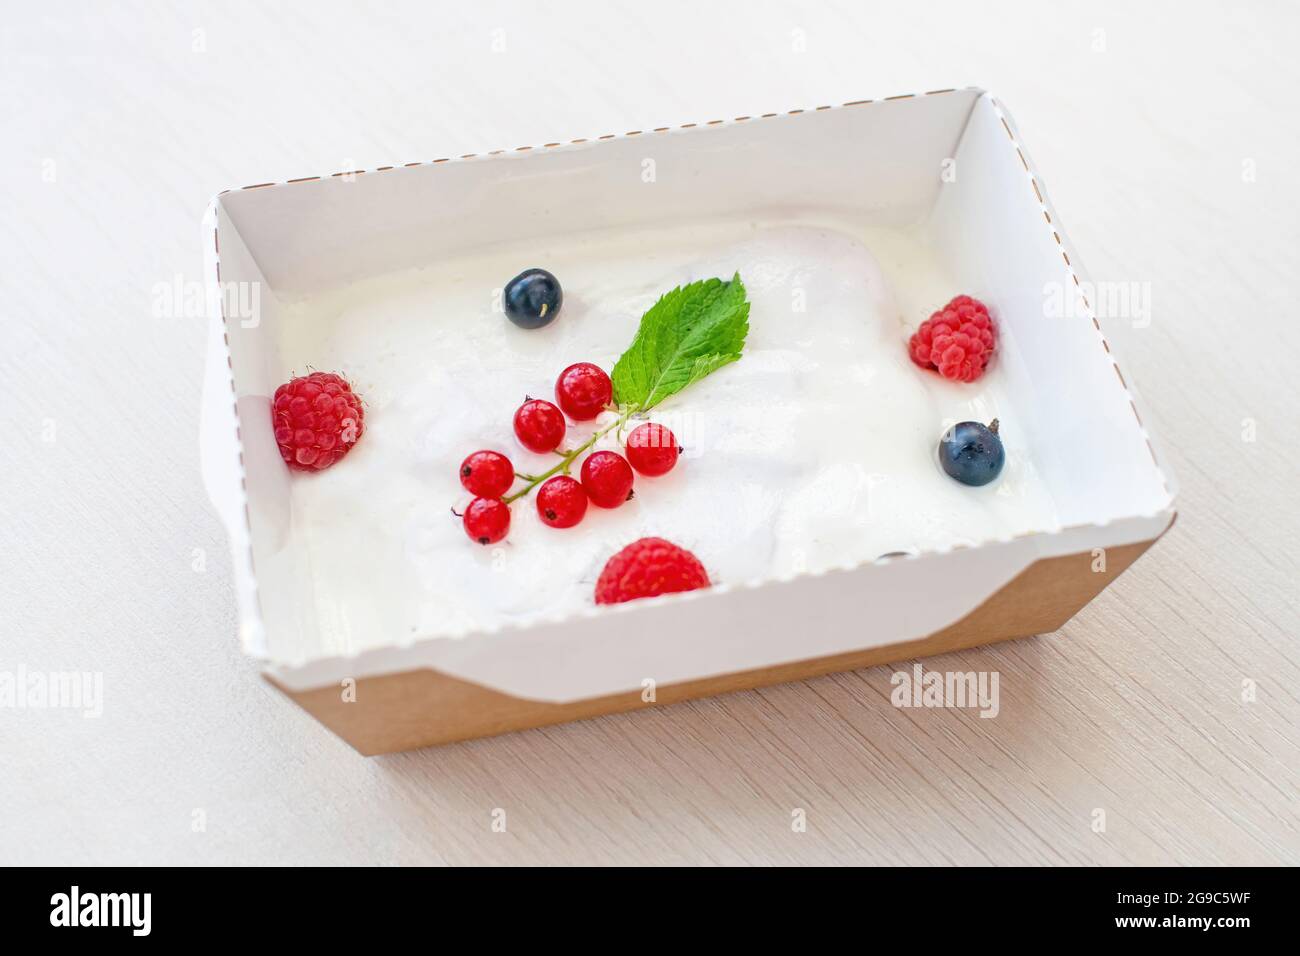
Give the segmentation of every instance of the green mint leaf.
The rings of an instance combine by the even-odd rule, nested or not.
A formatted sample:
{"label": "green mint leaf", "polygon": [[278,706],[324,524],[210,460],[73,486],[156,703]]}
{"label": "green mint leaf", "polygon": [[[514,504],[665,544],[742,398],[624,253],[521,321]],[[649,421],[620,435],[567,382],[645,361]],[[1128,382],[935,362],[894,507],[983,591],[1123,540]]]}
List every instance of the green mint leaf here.
{"label": "green mint leaf", "polygon": [[748,330],[749,303],[738,272],[729,282],[714,278],[695,282],[666,293],[644,314],[633,342],[614,367],[612,377],[615,400],[619,405],[650,409],[669,396],[741,357]]}

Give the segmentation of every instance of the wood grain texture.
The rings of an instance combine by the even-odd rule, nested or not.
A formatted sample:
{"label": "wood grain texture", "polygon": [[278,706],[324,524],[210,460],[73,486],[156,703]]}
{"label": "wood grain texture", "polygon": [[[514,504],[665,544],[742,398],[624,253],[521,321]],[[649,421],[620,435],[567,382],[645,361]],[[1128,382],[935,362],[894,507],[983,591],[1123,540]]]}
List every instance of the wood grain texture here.
{"label": "wood grain texture", "polygon": [[[1296,648],[1300,537],[1293,491],[1300,460],[1294,429],[1300,271],[1300,138],[1294,105],[1300,12],[1285,4],[1011,4],[996,13],[979,6],[660,2],[574,10],[508,3],[384,5],[369,12],[247,3],[17,6],[0,32],[0,262],[0,521],[0,667],[103,672],[104,715],[88,719],[73,711],[0,709],[0,862],[577,863],[1300,863],[1300,653]],[[1121,316],[1104,324],[1182,486],[1177,527],[1060,633],[926,661],[933,668],[1000,672],[1001,714],[897,708],[889,703],[891,668],[878,668],[432,750],[364,760],[265,684],[237,651],[226,544],[198,480],[197,421],[205,327],[197,314],[154,315],[157,284],[201,281],[199,217],[211,193],[236,185],[970,83],[992,88],[1012,111],[1093,279],[1146,284],[1153,309],[1149,325]],[[791,829],[793,810],[806,811],[806,832]]]}

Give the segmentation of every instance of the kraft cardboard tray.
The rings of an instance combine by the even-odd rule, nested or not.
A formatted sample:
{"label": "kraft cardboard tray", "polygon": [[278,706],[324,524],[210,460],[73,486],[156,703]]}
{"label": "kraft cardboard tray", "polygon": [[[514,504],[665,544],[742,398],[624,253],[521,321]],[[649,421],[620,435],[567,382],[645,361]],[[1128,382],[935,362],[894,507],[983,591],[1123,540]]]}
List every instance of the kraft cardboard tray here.
{"label": "kraft cardboard tray", "polygon": [[[263,662],[268,679],[364,755],[421,747],[954,650],[1056,630],[1136,559],[1174,520],[1175,489],[1088,298],[1088,280],[1006,109],[986,91],[959,89],[693,123],[246,187],[217,195],[204,222],[212,333],[201,439],[205,484],[230,537],[243,649]],[[923,289],[931,308],[959,290],[995,304],[1001,335],[997,370],[1057,511],[1054,526],[765,580],[724,581],[710,590],[479,629],[472,621],[442,636],[391,627],[361,599],[338,613],[323,604],[294,530],[291,476],[280,460],[271,431],[270,396],[295,364],[281,331],[296,303],[454,257],[495,257],[500,242],[610,235],[689,222],[809,221],[872,238],[907,232],[943,268],[948,288]],[[1065,290],[1065,314],[1046,316],[1044,300],[1049,289]],[[647,189],[647,158],[658,173]]]}

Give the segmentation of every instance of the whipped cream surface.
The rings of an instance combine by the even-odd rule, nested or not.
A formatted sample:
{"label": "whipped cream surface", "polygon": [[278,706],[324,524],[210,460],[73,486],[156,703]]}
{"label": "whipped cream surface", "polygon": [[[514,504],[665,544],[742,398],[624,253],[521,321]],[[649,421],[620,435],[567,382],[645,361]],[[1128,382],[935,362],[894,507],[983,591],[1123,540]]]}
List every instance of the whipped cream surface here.
{"label": "whipped cream surface", "polygon": [[[284,380],[309,368],[342,372],[367,403],[365,432],[353,452],[325,473],[293,475],[288,546],[306,579],[299,581],[324,654],[345,654],[431,636],[454,636],[592,607],[595,580],[609,556],[640,536],[662,536],[694,551],[716,582],[745,583],[873,561],[885,554],[939,550],[1060,527],[1055,506],[1023,441],[1000,379],[998,354],[984,377],[972,385],[951,384],[912,365],[905,346],[910,331],[960,290],[947,283],[920,233],[893,230],[867,233],[820,225],[745,223],[679,226],[664,231],[557,238],[553,244],[511,247],[379,278],[288,305],[278,334]],[[661,478],[636,477],[635,498],[614,511],[592,506],[578,527],[558,531],[540,523],[533,495],[514,503],[509,537],[487,548],[469,541],[455,516],[472,498],[459,484],[458,465],[472,451],[491,448],[507,454],[521,473],[544,472],[556,458],[523,450],[512,433],[512,414],[527,395],[554,400],[554,379],[572,362],[591,361],[610,371],[655,299],[675,285],[740,272],[751,302],[745,357],[664,401],[647,416],[670,427],[686,450],[673,471]],[[940,435],[953,421],[999,419],[1008,457],[1001,478],[982,489],[963,486],[942,473],[935,451]],[[500,289],[513,275],[536,265],[552,271],[565,289],[561,314],[543,330],[519,330],[500,311]],[[613,419],[609,412],[592,422],[569,424],[568,448]],[[619,448],[611,433],[596,448]]]}

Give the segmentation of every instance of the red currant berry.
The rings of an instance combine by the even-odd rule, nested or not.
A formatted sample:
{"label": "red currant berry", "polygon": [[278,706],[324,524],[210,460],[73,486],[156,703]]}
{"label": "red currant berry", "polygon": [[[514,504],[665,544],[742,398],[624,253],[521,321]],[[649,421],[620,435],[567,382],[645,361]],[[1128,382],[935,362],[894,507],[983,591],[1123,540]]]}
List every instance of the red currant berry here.
{"label": "red currant berry", "polygon": [[581,482],[593,504],[605,508],[616,508],[632,497],[634,476],[631,468],[626,459],[613,451],[598,451],[587,457],[581,468]]}
{"label": "red currant berry", "polygon": [[626,444],[626,450],[628,461],[637,472],[649,476],[662,476],[673,468],[678,458],[680,450],[674,435],[669,429],[656,423],[645,423],[637,427],[629,434]]}
{"label": "red currant berry", "polygon": [[460,480],[465,489],[477,496],[488,498],[500,498],[508,492],[515,479],[513,465],[507,457],[497,452],[486,450],[482,450],[473,453],[465,459],[460,468]]}
{"label": "red currant berry", "polygon": [[511,517],[509,506],[499,499],[493,498],[478,497],[471,502],[463,516],[463,525],[468,536],[477,543],[485,545],[500,541],[505,537],[509,529]]}
{"label": "red currant berry", "polygon": [[555,391],[559,405],[567,415],[578,421],[594,419],[612,401],[612,385],[610,377],[598,366],[585,362],[571,365],[562,372],[557,380]]}
{"label": "red currant berry", "polygon": [[561,475],[548,479],[538,490],[536,502],[538,513],[544,523],[553,528],[568,528],[577,525],[585,514],[588,504],[587,494],[582,485],[572,477]]}
{"label": "red currant berry", "polygon": [[555,450],[564,439],[567,425],[560,410],[552,403],[537,399],[529,399],[522,404],[514,415],[514,429],[516,435],[525,448],[538,453],[545,453]]}

